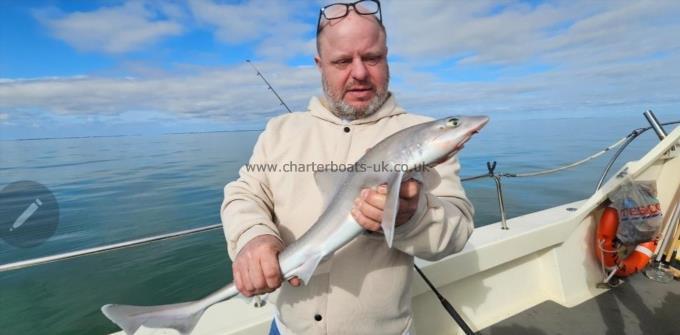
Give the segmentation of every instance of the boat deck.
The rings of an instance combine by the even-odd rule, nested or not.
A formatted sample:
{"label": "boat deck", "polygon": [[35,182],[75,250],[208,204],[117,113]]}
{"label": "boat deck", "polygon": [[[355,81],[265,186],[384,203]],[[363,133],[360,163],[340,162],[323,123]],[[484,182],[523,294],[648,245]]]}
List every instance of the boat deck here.
{"label": "boat deck", "polygon": [[623,284],[572,308],[566,308],[552,301],[545,302],[521,313],[480,331],[479,334],[490,335],[507,335],[518,334],[527,335],[560,334],[605,334],[609,335],[632,334],[680,334],[680,317],[678,313],[680,306],[680,282],[674,280],[666,284],[656,282],[647,278],[641,273],[630,278]]}

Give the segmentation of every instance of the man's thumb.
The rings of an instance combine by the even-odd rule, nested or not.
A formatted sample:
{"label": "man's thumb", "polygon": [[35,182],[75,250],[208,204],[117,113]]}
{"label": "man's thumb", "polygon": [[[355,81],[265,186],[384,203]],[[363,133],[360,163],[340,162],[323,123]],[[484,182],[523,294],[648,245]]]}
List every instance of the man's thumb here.
{"label": "man's thumb", "polygon": [[290,279],[289,278],[289,282],[291,286],[297,287],[301,285],[301,281],[298,277],[294,277]]}

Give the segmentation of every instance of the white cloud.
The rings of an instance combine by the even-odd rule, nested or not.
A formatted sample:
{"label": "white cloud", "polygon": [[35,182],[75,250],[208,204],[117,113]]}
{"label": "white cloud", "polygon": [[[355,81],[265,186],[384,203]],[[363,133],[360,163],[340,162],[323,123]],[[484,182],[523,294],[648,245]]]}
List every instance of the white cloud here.
{"label": "white cloud", "polygon": [[150,6],[142,2],[129,2],[117,7],[105,7],[91,12],[76,12],[65,14],[56,9],[40,10],[35,12],[36,18],[49,29],[51,34],[69,44],[78,50],[111,53],[122,53],[143,48],[164,38],[181,34],[183,30],[181,24],[171,19],[164,19],[163,16],[174,18],[181,16],[180,8],[167,3],[155,10]]}
{"label": "white cloud", "polygon": [[0,124],[5,123],[9,120],[9,114],[5,113],[0,113]]}
{"label": "white cloud", "polygon": [[219,40],[228,44],[236,44],[250,42],[258,42],[257,52],[259,56],[281,60],[298,55],[312,55],[314,51],[314,42],[312,38],[307,37],[315,28],[310,22],[308,3],[297,1],[253,0],[237,4],[219,4],[209,0],[193,0],[189,2],[189,6],[195,19],[200,23],[215,28],[214,34]]}
{"label": "white cloud", "polygon": [[[278,101],[271,94],[261,80],[248,65],[244,64],[236,67],[223,69],[205,69],[200,73],[191,76],[179,75],[136,79],[84,77],[74,78],[22,80],[7,80],[0,82],[0,110],[10,113],[20,113],[30,109],[48,110],[61,115],[79,116],[98,115],[118,115],[128,111],[159,111],[180,118],[202,118],[243,121],[264,119],[281,112]],[[317,72],[314,68],[295,69],[273,64],[257,64],[288,103],[300,109],[304,108],[310,95],[317,93],[319,80]]]}
{"label": "white cloud", "polygon": [[[631,64],[615,64],[579,70],[563,69],[491,81],[465,82],[443,80],[436,74],[424,72],[411,62],[392,62],[392,69],[395,79],[392,89],[400,102],[412,112],[429,115],[482,113],[493,115],[539,113],[565,116],[574,113],[596,113],[640,112],[647,108],[680,107],[680,99],[675,90],[680,82],[680,74],[668,70],[680,62],[680,54],[672,57]],[[28,110],[48,110],[60,116],[85,118],[92,115],[116,116],[126,112],[156,112],[169,118],[218,120],[239,123],[263,123],[270,117],[284,112],[283,108],[247,63],[231,68],[193,70],[194,75],[180,74],[164,74],[146,78],[105,78],[89,77],[0,81],[0,111],[6,114],[21,113]],[[293,110],[304,110],[310,96],[320,93],[319,75],[315,67],[293,68],[272,63],[259,63],[258,67]]]}
{"label": "white cloud", "polygon": [[[393,74],[401,79],[394,87],[404,104],[419,112],[446,111],[486,113],[535,112],[564,115],[576,111],[589,114],[641,111],[647,108],[662,107],[676,113],[680,100],[673,88],[680,85],[680,75],[674,70],[680,60],[680,20],[680,2],[640,1],[631,2],[609,1],[552,1],[534,5],[518,1],[430,1],[412,2],[392,1],[384,3],[383,9],[391,55],[400,61],[393,64]],[[480,80],[479,73],[488,78]]]}
{"label": "white cloud", "polygon": [[271,28],[270,24],[287,20],[289,13],[289,7],[282,2],[276,1],[255,0],[238,4],[218,4],[209,0],[193,0],[188,3],[194,15],[200,22],[214,26],[217,29],[215,33],[220,40],[231,43],[238,43],[258,39],[271,32]]}
{"label": "white cloud", "polygon": [[680,74],[670,71],[680,60],[680,55],[630,64],[615,63],[581,69],[558,69],[516,77],[501,78],[491,81],[445,81],[432,74],[425,76],[410,63],[394,63],[394,72],[399,72],[404,76],[401,84],[392,86],[401,102],[413,112],[433,115],[454,114],[490,114],[496,116],[528,117],[532,114],[539,113],[547,117],[556,116],[610,115],[611,116],[639,114],[648,108],[657,109],[677,118],[680,105],[680,98],[675,89],[680,83]]}
{"label": "white cloud", "polygon": [[392,52],[408,58],[432,62],[453,58],[462,58],[461,63],[510,65],[525,62],[552,62],[561,65],[565,62],[581,63],[608,62],[612,60],[621,60],[648,55],[658,51],[675,50],[680,46],[680,41],[676,38],[680,25],[677,17],[680,13],[680,3],[669,1],[636,1],[632,2],[610,1],[555,1],[533,5],[518,1],[489,1],[430,1],[410,2],[394,1],[384,4],[385,18]]}
{"label": "white cloud", "polygon": [[[389,37],[391,68],[398,100],[414,112],[432,115],[455,113],[570,113],[574,111],[592,113],[680,107],[680,98],[675,90],[680,84],[680,73],[675,70],[680,62],[680,2],[558,1],[533,6],[524,2],[508,1],[400,1],[384,2],[383,9]],[[0,79],[0,112],[13,115],[36,109],[77,117],[97,114],[116,115],[129,111],[152,111],[179,118],[218,119],[240,122],[262,122],[283,110],[252,69],[245,64],[228,68],[207,68],[196,65],[179,73],[132,62],[126,64],[138,76],[132,79],[91,77],[20,80]],[[319,76],[315,68],[295,68],[282,65],[287,57],[313,53],[314,43],[306,37],[317,14],[301,2],[285,3],[267,0],[255,0],[232,5],[203,0],[193,0],[187,8],[174,7],[160,10],[173,20],[185,20],[184,15],[193,15],[194,20],[213,29],[218,39],[227,44],[250,43],[256,45],[254,53],[269,60],[258,66],[288,103],[296,110],[304,109],[310,96],[320,92]],[[481,72],[492,78],[483,80],[473,77]],[[307,12],[314,19],[298,17],[299,12]],[[142,16],[149,22],[155,22],[148,16]],[[469,78],[459,74],[468,71]]]}

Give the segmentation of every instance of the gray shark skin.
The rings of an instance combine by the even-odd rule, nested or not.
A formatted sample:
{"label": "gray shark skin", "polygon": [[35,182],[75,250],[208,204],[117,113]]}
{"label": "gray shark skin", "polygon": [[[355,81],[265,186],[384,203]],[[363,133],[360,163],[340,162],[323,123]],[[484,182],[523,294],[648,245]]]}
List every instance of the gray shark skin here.
{"label": "gray shark skin", "polygon": [[[370,168],[360,172],[316,173],[315,179],[323,194],[331,195],[325,203],[330,204],[308,231],[282,251],[279,256],[280,267],[284,278],[299,277],[306,285],[321,261],[362,233],[363,229],[350,214],[353,204],[363,188],[387,184],[387,200],[381,225],[387,243],[391,247],[394,234],[394,227],[398,204],[401,181],[413,176],[411,172],[426,165],[432,167],[448,159],[462,149],[464,144],[490,120],[485,116],[457,116],[423,123],[401,130],[386,138],[367,151],[355,166],[384,167],[375,172]],[[217,303],[231,298],[239,294],[235,284],[231,283],[202,299],[183,303],[155,306],[104,305],[101,309],[104,315],[124,330],[125,334],[132,335],[142,326],[149,328],[168,328],[177,330],[182,335],[190,334],[207,308]]]}

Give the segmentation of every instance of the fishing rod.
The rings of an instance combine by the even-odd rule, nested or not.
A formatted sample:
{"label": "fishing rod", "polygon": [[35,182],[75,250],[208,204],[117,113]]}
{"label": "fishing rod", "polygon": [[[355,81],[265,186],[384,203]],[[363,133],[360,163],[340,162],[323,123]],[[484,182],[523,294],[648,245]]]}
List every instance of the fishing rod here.
{"label": "fishing rod", "polygon": [[291,110],[279,95],[267,80],[249,59],[245,61],[250,64],[256,72],[259,77],[265,82],[268,87],[269,91],[270,89],[276,97],[280,102],[280,104],[284,106],[289,113],[293,113],[292,112]]}
{"label": "fishing rod", "polygon": [[473,331],[451,304],[436,288],[429,280],[417,265],[413,264],[415,269],[429,287],[435,294],[444,308],[448,313],[455,321],[464,332],[467,335],[475,335],[474,331]]}
{"label": "fishing rod", "polygon": [[[435,294],[444,308],[447,312],[464,332],[467,335],[473,335],[475,334],[469,326],[451,304],[436,288],[430,281],[416,264],[413,264],[414,268],[416,271],[422,278],[429,287]],[[246,60],[255,70],[258,76],[260,76],[281,103],[281,105],[285,106],[290,114],[291,111],[282,99],[257,68],[252,64],[250,60]]]}

